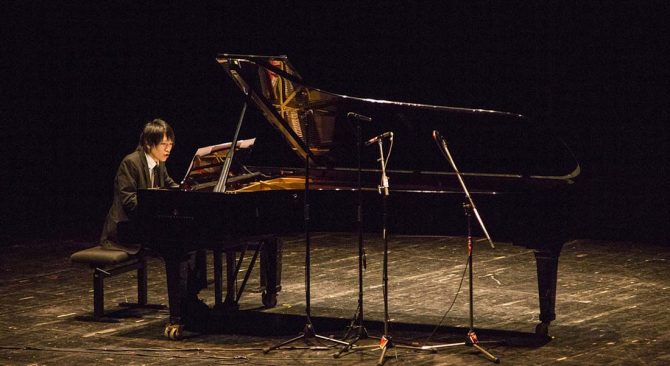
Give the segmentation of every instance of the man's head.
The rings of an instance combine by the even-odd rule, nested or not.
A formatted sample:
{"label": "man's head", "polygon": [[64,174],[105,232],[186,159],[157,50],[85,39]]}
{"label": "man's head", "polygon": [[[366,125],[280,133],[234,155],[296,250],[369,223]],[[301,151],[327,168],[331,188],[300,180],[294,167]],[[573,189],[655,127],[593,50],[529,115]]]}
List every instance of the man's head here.
{"label": "man's head", "polygon": [[173,130],[168,123],[161,119],[155,119],[146,123],[140,136],[139,144],[145,152],[151,156],[154,160],[162,162],[166,161],[168,158],[174,143],[175,138]]}

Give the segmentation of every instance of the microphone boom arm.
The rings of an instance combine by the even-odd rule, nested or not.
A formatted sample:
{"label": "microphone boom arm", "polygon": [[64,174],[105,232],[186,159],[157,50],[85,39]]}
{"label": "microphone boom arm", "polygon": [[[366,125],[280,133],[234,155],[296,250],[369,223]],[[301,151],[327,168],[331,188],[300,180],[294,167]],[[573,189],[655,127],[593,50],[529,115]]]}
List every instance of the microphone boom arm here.
{"label": "microphone boom arm", "polygon": [[450,153],[445,140],[436,129],[433,132],[433,138],[436,142],[438,144],[438,148],[449,162],[454,170],[461,186],[467,199],[484,234],[491,247],[492,248],[496,248],[488,232],[475,204],[463,179],[462,175],[458,169],[454,160]]}

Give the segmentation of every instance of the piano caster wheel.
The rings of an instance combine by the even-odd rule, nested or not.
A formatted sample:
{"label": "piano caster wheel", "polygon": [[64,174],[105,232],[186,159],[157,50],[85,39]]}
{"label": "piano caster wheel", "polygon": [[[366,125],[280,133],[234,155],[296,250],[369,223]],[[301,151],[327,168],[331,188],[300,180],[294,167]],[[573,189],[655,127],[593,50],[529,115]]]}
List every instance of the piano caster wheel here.
{"label": "piano caster wheel", "polygon": [[262,295],[262,301],[263,305],[267,308],[274,308],[277,304],[277,295],[276,293],[272,294],[268,294],[267,292],[263,292]]}
{"label": "piano caster wheel", "polygon": [[183,325],[177,324],[167,324],[164,331],[164,334],[168,339],[173,340],[178,340],[182,339],[183,335]]}
{"label": "piano caster wheel", "polygon": [[536,335],[544,336],[548,336],[549,324],[549,323],[542,322],[542,323],[537,324],[535,330]]}

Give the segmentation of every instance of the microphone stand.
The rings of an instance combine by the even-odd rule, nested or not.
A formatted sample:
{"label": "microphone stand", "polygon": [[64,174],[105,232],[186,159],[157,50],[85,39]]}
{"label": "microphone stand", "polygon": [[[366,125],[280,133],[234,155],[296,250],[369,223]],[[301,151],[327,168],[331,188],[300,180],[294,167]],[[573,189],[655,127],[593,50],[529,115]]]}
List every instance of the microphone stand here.
{"label": "microphone stand", "polygon": [[361,339],[368,338],[368,334],[366,329],[363,324],[364,320],[363,296],[364,292],[363,285],[363,271],[365,267],[365,253],[363,241],[362,212],[362,194],[361,171],[361,149],[362,145],[361,132],[361,121],[357,114],[353,113],[348,113],[347,118],[356,120],[356,135],[357,157],[357,220],[358,242],[358,305],[350,324],[343,338],[347,339],[350,335],[352,331],[357,330],[357,333],[353,340],[340,349],[340,351],[332,355],[335,358],[339,358],[345,352],[351,349]]}
{"label": "microphone stand", "polygon": [[[433,131],[433,137],[442,153],[451,165],[455,172],[465,195],[466,201],[463,205],[467,223],[467,235],[468,257],[467,263],[469,274],[469,330],[466,338],[464,342],[426,346],[419,347],[422,350],[428,350],[434,352],[440,349],[450,347],[462,345],[473,347],[482,354],[490,361],[495,363],[499,363],[500,359],[493,355],[481,346],[476,334],[474,327],[474,308],[473,285],[473,251],[471,219],[473,212],[476,217],[490,245],[494,248],[494,244],[490,237],[480,216],[460,172],[457,167],[448,149],[445,139],[441,137],[438,131]],[[488,343],[498,343],[496,342],[485,342]]]}
{"label": "microphone stand", "polygon": [[[380,347],[382,351],[379,359],[377,365],[383,365],[385,361],[388,349],[396,347],[389,333],[388,296],[388,218],[388,201],[389,191],[388,178],[386,174],[386,162],[384,158],[383,147],[383,140],[381,137],[377,142],[379,147],[381,171],[381,183],[378,189],[380,194],[382,194],[382,234],[384,246],[383,251],[382,279],[383,287],[384,319],[383,318],[384,329],[383,334],[380,340]],[[391,133],[391,145],[393,136]]]}
{"label": "microphone stand", "polygon": [[[376,365],[383,365],[386,359],[388,350],[392,348],[402,348],[415,349],[416,347],[396,345],[393,341],[389,331],[388,296],[388,212],[389,180],[386,171],[386,167],[388,160],[384,158],[383,144],[384,136],[390,137],[391,143],[391,147],[389,150],[389,157],[393,142],[393,133],[391,132],[375,137],[375,140],[378,146],[380,155],[379,160],[381,168],[381,181],[377,191],[382,195],[382,236],[384,245],[383,250],[382,278],[384,311],[383,328],[383,335],[381,336],[379,345],[351,347],[349,349],[360,349],[375,348],[379,347],[382,352]],[[343,349],[341,353],[348,349]]]}
{"label": "microphone stand", "polygon": [[349,345],[346,342],[320,335],[315,332],[313,324],[311,320],[311,296],[310,292],[311,286],[310,275],[311,261],[311,240],[309,203],[309,178],[310,158],[311,154],[309,148],[310,122],[312,111],[310,110],[303,116],[304,123],[303,127],[305,143],[307,149],[307,153],[305,159],[305,173],[304,177],[305,181],[304,196],[304,220],[305,242],[305,310],[307,323],[303,326],[303,331],[297,336],[273,346],[262,350],[266,354],[273,350],[302,339],[315,338],[343,345]]}

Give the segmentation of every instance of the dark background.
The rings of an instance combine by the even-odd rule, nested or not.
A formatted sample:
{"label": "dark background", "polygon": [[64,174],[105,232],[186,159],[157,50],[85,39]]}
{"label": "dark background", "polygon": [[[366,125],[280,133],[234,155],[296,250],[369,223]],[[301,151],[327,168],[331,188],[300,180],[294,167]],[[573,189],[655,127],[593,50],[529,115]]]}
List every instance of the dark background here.
{"label": "dark background", "polygon": [[181,178],[196,147],[229,140],[244,100],[215,61],[216,53],[287,55],[308,83],[333,92],[365,97],[510,111],[525,114],[568,141],[583,166],[578,185],[579,201],[573,212],[579,223],[577,235],[583,238],[668,242],[668,106],[669,94],[667,2],[631,1],[625,2],[518,1],[408,2],[401,1],[357,2],[330,1],[261,3],[241,1],[199,2],[197,6],[167,1],[160,4],[130,2],[126,4],[55,2],[12,2],[2,5],[2,122],[2,236],[95,240],[111,202],[113,178],[120,159],[135,148],[142,124],[158,116],[173,124],[178,142],[167,165],[174,178]]}

